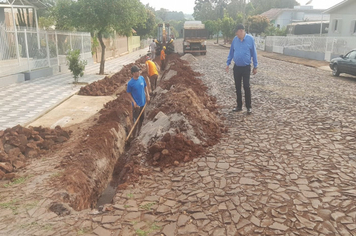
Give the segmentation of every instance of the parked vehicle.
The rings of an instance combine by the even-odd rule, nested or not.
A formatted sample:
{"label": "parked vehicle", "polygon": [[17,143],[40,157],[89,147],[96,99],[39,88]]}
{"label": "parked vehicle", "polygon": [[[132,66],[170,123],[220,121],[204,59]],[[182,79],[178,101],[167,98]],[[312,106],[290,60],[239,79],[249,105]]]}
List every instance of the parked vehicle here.
{"label": "parked vehicle", "polygon": [[334,58],[331,60],[329,65],[332,70],[333,77],[334,76],[338,76],[341,74],[339,73],[344,73],[356,76],[356,49],[354,49],[346,54],[345,56],[343,55],[339,56],[341,57]]}
{"label": "parked vehicle", "polygon": [[207,36],[208,34],[204,24],[200,21],[187,21],[184,23],[183,32],[183,39],[184,37],[183,46],[183,53],[200,53],[201,55],[205,55],[207,51],[206,46],[206,42]]}

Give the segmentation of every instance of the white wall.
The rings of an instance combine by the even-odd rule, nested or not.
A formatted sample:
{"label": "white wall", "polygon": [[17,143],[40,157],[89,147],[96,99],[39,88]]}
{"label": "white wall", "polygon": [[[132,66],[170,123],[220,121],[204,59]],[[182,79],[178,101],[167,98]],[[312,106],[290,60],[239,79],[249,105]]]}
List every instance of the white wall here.
{"label": "white wall", "polygon": [[[356,1],[354,1],[330,13],[330,25],[328,33],[329,36],[355,36],[355,41],[356,39],[356,33],[353,32],[355,23],[356,21]],[[336,21],[338,21],[337,26],[338,24],[336,31],[335,29]]]}

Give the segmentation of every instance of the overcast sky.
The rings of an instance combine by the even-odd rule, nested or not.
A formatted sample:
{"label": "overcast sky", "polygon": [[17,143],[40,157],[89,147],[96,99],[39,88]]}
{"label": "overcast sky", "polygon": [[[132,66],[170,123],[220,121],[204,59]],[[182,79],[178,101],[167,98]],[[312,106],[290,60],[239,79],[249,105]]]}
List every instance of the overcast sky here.
{"label": "overcast sky", "polygon": [[[171,11],[178,11],[178,12],[182,11],[182,12],[187,14],[191,14],[194,12],[195,0],[140,0],[145,6],[147,3],[158,11],[161,7],[167,9]],[[312,3],[309,5],[313,5],[314,9],[327,9],[344,0],[312,0]],[[302,6],[310,0],[297,0]]]}

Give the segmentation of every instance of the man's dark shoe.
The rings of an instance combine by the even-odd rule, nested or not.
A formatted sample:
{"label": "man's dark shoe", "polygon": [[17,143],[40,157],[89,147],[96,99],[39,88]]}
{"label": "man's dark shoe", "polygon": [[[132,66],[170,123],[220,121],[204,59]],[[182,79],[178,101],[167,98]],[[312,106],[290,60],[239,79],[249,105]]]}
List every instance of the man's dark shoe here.
{"label": "man's dark shoe", "polygon": [[234,107],[236,108],[232,108],[234,109],[231,111],[236,112],[242,111],[242,108]]}
{"label": "man's dark shoe", "polygon": [[251,108],[247,108],[247,114],[251,114],[252,112]]}

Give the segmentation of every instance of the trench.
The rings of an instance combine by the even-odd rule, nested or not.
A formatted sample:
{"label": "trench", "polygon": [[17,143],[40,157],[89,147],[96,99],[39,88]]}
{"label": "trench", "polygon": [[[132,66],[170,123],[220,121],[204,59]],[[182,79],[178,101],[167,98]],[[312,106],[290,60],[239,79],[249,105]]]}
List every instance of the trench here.
{"label": "trench", "polygon": [[125,152],[119,157],[116,163],[113,171],[110,175],[109,183],[100,196],[96,204],[96,209],[101,210],[105,204],[111,204],[113,203],[113,199],[116,194],[118,190],[118,186],[124,183],[125,182],[124,177],[126,175],[125,166],[128,161],[128,157],[129,147],[130,149],[129,142],[126,146]]}
{"label": "trench", "polygon": [[[216,98],[207,95],[207,88],[200,79],[195,78],[201,75],[192,70],[188,63],[183,60],[177,55],[172,55],[172,63],[167,66],[158,82],[161,88],[156,91],[145,111],[145,124],[151,121],[151,124],[142,126],[140,140],[132,138],[125,142],[126,137],[132,126],[131,102],[127,97],[126,90],[116,94],[118,98],[107,103],[93,125],[86,131],[84,140],[80,140],[75,148],[75,153],[65,157],[61,166],[65,171],[59,181],[63,190],[56,195],[58,201],[68,203],[73,209],[78,211],[90,208],[102,210],[105,204],[112,204],[114,198],[118,191],[124,189],[129,184],[138,181],[140,177],[148,173],[150,166],[164,168],[191,161],[205,153],[206,147],[216,145],[225,129],[217,116]],[[83,95],[101,95],[102,88],[106,88],[113,82],[108,79],[114,79],[115,75],[86,89],[92,94],[79,94]],[[116,75],[117,83],[120,87],[125,84],[130,70],[128,65]],[[148,169],[142,166],[142,156],[146,160]]]}

